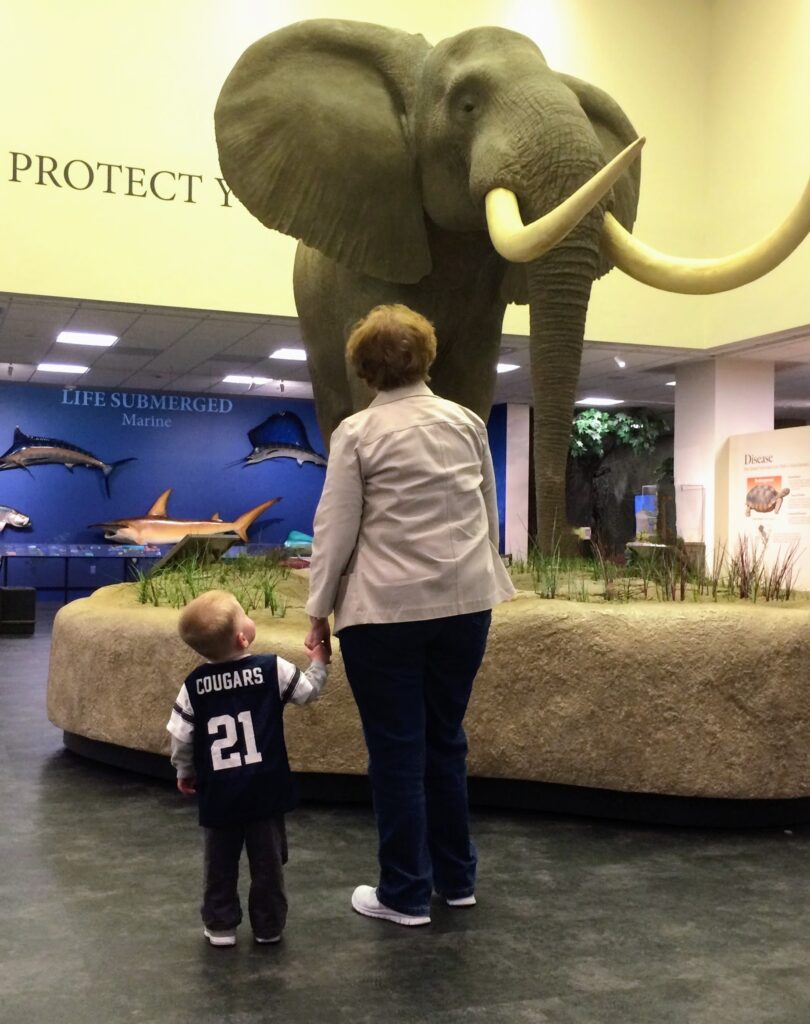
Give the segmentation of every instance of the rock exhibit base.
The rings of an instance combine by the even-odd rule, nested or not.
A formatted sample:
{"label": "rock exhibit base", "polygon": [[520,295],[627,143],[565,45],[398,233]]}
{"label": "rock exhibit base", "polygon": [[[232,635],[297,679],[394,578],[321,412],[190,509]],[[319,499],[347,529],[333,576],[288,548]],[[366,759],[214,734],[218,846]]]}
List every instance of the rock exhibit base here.
{"label": "rock exhibit base", "polygon": [[[664,823],[730,826],[787,824],[810,820],[810,703],[805,699],[810,658],[810,606],[806,603],[785,606],[730,604],[598,604],[540,600],[530,594],[495,609],[487,654],[476,684],[467,719],[471,797],[476,802]],[[159,774],[165,770],[169,739],[164,726],[181,681],[199,660],[176,636],[177,610],[138,605],[132,584],[104,588],[59,610],[54,626],[48,690],[48,713],[72,750],[107,762]],[[366,757],[359,721],[336,646],[332,675],[322,699],[310,707],[289,709],[284,718],[288,747],[305,796],[350,800],[367,796]],[[303,665],[305,573],[294,573],[283,585],[289,605],[285,618],[258,612],[256,650],[270,650]]]}

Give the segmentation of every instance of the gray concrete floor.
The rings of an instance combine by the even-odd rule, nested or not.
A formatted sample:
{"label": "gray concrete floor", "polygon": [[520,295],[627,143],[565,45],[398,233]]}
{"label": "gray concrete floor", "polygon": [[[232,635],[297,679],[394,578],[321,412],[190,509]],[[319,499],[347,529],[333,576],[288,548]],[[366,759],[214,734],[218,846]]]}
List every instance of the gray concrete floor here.
{"label": "gray concrete floor", "polygon": [[471,911],[435,907],[431,927],[411,930],[359,917],[348,908],[353,885],[375,881],[374,830],[369,808],[351,806],[306,805],[290,816],[289,924],[280,947],[255,947],[245,924],[236,949],[214,950],[203,941],[198,914],[200,871],[199,837],[193,809],[169,785],[89,762],[61,749],[61,734],[45,718],[45,690],[49,635],[47,610],[41,610],[36,638],[0,638],[0,1020],[36,1024],[116,1024],[128,1022],[367,1024],[649,1024],[808,1024],[810,1014],[810,828],[743,833],[677,830],[482,810],[473,815],[480,856],[479,905]]}

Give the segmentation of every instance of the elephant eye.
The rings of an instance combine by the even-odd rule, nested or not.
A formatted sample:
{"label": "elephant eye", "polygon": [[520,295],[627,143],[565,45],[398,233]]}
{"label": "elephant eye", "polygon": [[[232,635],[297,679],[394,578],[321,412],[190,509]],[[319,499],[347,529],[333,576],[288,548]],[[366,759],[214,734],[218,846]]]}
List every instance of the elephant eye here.
{"label": "elephant eye", "polygon": [[479,108],[479,104],[478,97],[466,90],[452,99],[452,107],[456,118],[463,122],[473,118],[478,114]]}
{"label": "elephant eye", "polygon": [[447,101],[450,115],[462,123],[476,118],[482,112],[487,94],[487,81],[478,71],[461,75],[448,84]]}
{"label": "elephant eye", "polygon": [[472,76],[465,76],[464,80],[455,82],[450,89],[447,99],[449,115],[460,128],[473,123],[483,113],[485,96],[482,92],[479,82]]}

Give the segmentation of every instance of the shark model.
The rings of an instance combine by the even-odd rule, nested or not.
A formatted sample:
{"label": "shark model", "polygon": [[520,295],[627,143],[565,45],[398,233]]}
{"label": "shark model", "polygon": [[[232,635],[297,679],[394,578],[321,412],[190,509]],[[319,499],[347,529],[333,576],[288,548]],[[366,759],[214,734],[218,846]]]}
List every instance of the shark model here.
{"label": "shark model", "polygon": [[0,471],[21,468],[29,472],[29,466],[52,464],[61,464],[71,471],[78,466],[102,471],[107,496],[110,496],[109,479],[116,468],[135,459],[127,458],[110,463],[106,463],[91,453],[71,443],[54,438],[30,436],[21,431],[18,425],[15,429],[12,443],[8,450],[0,456]]}
{"label": "shark model", "polygon": [[26,528],[31,525],[30,517],[8,506],[0,505],[0,535],[7,525],[20,529]]}
{"label": "shark model", "polygon": [[168,516],[168,499],[172,492],[171,488],[163,492],[144,516],[130,517],[92,524],[90,528],[100,528],[104,530],[106,540],[118,543],[144,545],[149,544],[160,545],[177,543],[187,536],[200,536],[205,537],[226,533],[236,533],[244,542],[248,540],[247,531],[254,521],[282,498],[270,499],[247,511],[233,521],[223,521],[217,512],[209,520],[195,520],[173,519]]}

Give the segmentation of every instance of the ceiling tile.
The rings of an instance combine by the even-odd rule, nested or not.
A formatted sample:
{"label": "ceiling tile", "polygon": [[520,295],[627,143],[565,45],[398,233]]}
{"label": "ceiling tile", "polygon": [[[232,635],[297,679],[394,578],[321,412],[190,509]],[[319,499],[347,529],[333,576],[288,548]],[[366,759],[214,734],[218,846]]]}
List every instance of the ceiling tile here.
{"label": "ceiling tile", "polygon": [[149,356],[130,353],[122,353],[112,350],[104,352],[93,364],[93,368],[106,371],[133,371],[143,368],[149,360]]}
{"label": "ceiling tile", "polygon": [[138,313],[120,311],[113,309],[99,309],[81,305],[75,312],[65,326],[70,330],[113,334],[119,336],[137,319]]}
{"label": "ceiling tile", "polygon": [[[28,364],[20,362],[0,362],[0,381],[5,382],[9,381],[14,382],[27,382],[36,369],[34,364]],[[11,372],[8,371],[11,367]]]}
{"label": "ceiling tile", "polygon": [[128,346],[163,348],[176,341],[200,323],[201,316],[171,315],[164,313],[151,312],[142,314],[122,335],[122,342]]}
{"label": "ceiling tile", "polygon": [[200,321],[182,341],[192,339],[201,343],[207,343],[211,341],[216,341],[221,351],[234,342],[242,338],[253,329],[250,325],[241,320],[214,319]]}
{"label": "ceiling tile", "polygon": [[149,368],[157,372],[162,371],[180,373],[186,370],[195,370],[210,357],[221,352],[222,346],[216,337],[202,337],[195,334],[185,337],[167,348],[150,361]]}
{"label": "ceiling tile", "polygon": [[82,387],[109,388],[115,388],[121,386],[123,376],[121,370],[103,369],[92,367],[82,378]]}
{"label": "ceiling tile", "polygon": [[0,359],[5,361],[26,362],[32,363],[41,361],[52,346],[47,341],[36,341],[28,339],[7,339],[0,334]]}
{"label": "ceiling tile", "polygon": [[[277,380],[285,379],[285,398],[312,397],[305,363],[269,361],[267,357],[276,347],[301,344],[297,318],[238,313],[203,311],[0,293],[0,381],[9,361],[14,366],[12,381],[31,379],[55,388],[72,379],[37,373],[33,364],[43,360],[84,362],[92,366],[87,375],[71,380],[97,387],[160,390],[212,390],[233,394],[246,394],[244,386],[223,385],[220,378],[230,371],[268,377],[275,383],[252,390],[251,395],[279,395]],[[579,394],[602,387],[622,394],[628,404],[672,408],[675,390],[664,386],[665,380],[675,378],[679,364],[718,356],[775,360],[776,404],[810,402],[810,334],[807,327],[799,327],[765,338],[749,339],[708,352],[656,346],[639,346],[593,340],[585,342]],[[530,402],[529,338],[505,334],[502,340],[503,359],[521,364],[521,370],[497,377],[496,401]],[[122,334],[120,343],[110,350],[52,345],[56,332],[69,322],[72,327]],[[615,366],[615,355],[627,361],[624,371]]]}

